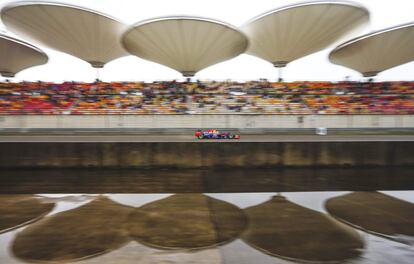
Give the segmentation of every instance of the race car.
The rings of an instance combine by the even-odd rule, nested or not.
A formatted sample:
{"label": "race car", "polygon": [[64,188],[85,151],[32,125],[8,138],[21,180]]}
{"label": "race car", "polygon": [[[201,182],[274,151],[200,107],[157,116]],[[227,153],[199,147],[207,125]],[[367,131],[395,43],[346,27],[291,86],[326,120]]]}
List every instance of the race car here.
{"label": "race car", "polygon": [[211,129],[207,130],[196,130],[194,134],[194,136],[198,138],[199,139],[240,139],[240,135],[239,134],[235,134],[228,132],[222,132],[218,130],[214,129]]}

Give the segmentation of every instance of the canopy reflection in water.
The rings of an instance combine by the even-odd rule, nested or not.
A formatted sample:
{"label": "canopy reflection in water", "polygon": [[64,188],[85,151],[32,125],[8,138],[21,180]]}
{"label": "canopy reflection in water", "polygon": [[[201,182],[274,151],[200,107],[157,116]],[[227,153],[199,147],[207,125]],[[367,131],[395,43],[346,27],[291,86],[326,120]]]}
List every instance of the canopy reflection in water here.
{"label": "canopy reflection in water", "polygon": [[264,203],[245,209],[247,215],[249,219],[249,225],[242,237],[243,240],[253,247],[268,254],[288,259],[311,261],[338,261],[356,257],[360,254],[360,250],[363,248],[364,244],[357,232],[350,228],[319,212],[311,210],[288,201],[282,196],[274,196],[272,199]]}
{"label": "canopy reflection in water", "polygon": [[43,202],[38,198],[32,195],[0,195],[0,233],[6,232],[12,229],[14,229],[38,220],[42,217],[47,214],[53,209],[54,203],[47,202]]}
{"label": "canopy reflection in water", "polygon": [[414,237],[414,205],[409,202],[397,199],[393,197],[377,192],[355,192],[345,195],[329,199],[325,205],[328,212],[335,217],[358,228],[399,241],[404,242],[404,238],[399,238],[398,235],[410,236]]}
{"label": "canopy reflection in water", "polygon": [[142,243],[156,248],[179,249],[186,249],[203,248],[213,246],[227,242],[238,237],[246,227],[246,218],[242,210],[235,206],[226,202],[218,200],[202,194],[177,194],[166,198],[153,202],[136,209],[130,216],[128,223],[128,228],[131,236]]}
{"label": "canopy reflection in water", "polygon": [[30,226],[17,234],[12,246],[13,253],[19,258],[31,261],[60,261],[79,260],[108,252],[124,245],[129,239],[124,229],[124,222],[132,208],[118,204],[105,197],[101,196],[86,205],[48,217]]}

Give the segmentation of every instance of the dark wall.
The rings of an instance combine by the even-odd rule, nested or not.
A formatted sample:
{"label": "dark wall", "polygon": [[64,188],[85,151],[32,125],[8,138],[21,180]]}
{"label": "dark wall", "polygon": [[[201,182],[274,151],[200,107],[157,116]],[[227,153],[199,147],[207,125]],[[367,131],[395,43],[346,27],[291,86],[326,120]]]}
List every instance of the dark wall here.
{"label": "dark wall", "polygon": [[177,143],[170,143],[0,143],[0,167],[71,167],[75,168],[94,167],[169,167],[190,168],[213,167],[256,167],[311,166],[399,166],[414,165],[414,142],[314,142],[244,143],[201,142],[193,143],[189,142]]}

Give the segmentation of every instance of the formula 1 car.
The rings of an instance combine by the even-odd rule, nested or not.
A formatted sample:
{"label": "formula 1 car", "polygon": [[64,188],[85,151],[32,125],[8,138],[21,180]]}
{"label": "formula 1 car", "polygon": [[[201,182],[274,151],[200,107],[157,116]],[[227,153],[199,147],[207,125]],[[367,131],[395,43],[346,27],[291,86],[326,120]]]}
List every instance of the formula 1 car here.
{"label": "formula 1 car", "polygon": [[199,130],[195,131],[194,136],[198,138],[199,139],[240,139],[240,135],[239,134],[235,134],[228,132],[221,132],[217,130],[213,129],[208,129],[210,130]]}

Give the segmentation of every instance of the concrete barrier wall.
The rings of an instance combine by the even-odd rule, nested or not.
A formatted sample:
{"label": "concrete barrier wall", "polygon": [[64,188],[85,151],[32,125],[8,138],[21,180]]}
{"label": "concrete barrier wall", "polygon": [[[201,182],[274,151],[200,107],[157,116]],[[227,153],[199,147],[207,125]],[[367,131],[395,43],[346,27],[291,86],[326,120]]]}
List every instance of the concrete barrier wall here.
{"label": "concrete barrier wall", "polygon": [[163,167],[192,168],[215,167],[269,167],[304,166],[316,167],[325,166],[410,166],[414,165],[414,142],[296,142],[256,143],[240,142],[236,143],[208,142],[184,142],[174,143],[169,143],[0,143],[0,167],[54,167],[58,168],[65,167],[73,168],[106,167],[158,168]]}
{"label": "concrete barrier wall", "polygon": [[85,116],[58,115],[54,116],[42,116],[31,115],[27,116],[0,116],[0,129],[34,129],[38,128],[61,129],[99,129],[103,128],[108,129],[136,128],[138,129],[153,128],[228,128],[249,129],[308,128],[324,127],[333,128],[414,128],[414,115],[333,115],[307,115],[303,116],[279,115],[115,115]]}

